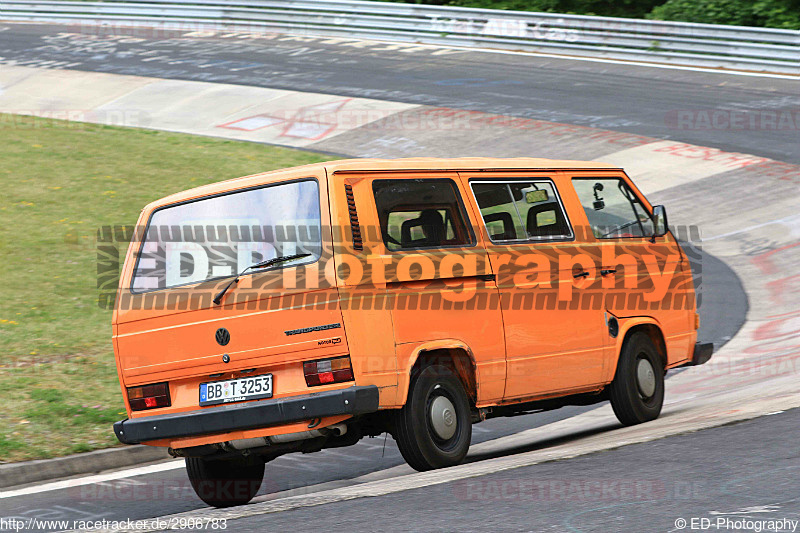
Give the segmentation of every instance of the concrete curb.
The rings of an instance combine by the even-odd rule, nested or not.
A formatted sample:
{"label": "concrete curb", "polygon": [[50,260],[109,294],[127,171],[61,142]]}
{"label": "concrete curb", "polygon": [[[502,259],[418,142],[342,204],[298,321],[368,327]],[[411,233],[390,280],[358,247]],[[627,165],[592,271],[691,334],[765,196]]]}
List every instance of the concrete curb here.
{"label": "concrete curb", "polygon": [[105,449],[53,459],[38,460],[0,465],[0,489],[83,474],[90,474],[113,469],[162,460],[170,458],[165,448],[157,448],[144,445]]}

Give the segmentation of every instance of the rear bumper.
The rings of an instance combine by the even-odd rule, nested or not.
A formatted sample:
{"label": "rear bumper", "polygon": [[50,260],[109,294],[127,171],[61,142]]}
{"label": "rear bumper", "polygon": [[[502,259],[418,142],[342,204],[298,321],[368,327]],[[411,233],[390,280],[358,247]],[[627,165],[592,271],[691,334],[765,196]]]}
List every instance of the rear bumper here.
{"label": "rear bumper", "polygon": [[338,415],[359,415],[377,411],[379,406],[379,392],[377,386],[369,385],[292,397],[262,400],[247,403],[216,406],[194,411],[158,416],[152,416],[120,421],[114,424],[114,430],[119,441],[125,444],[133,444],[162,439],[169,439],[267,427]]}

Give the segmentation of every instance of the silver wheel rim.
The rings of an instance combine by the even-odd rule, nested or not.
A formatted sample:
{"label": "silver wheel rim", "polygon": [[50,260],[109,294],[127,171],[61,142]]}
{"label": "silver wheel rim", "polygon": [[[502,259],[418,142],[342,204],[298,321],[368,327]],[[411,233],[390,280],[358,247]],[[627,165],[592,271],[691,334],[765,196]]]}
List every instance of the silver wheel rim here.
{"label": "silver wheel rim", "polygon": [[654,370],[649,360],[644,358],[638,360],[637,369],[637,385],[640,393],[645,399],[651,397],[655,393],[656,387],[656,379]]}
{"label": "silver wheel rim", "polygon": [[453,403],[447,398],[443,396],[437,396],[431,404],[429,415],[432,427],[437,436],[443,440],[449,440],[455,434],[457,427],[457,417]]}

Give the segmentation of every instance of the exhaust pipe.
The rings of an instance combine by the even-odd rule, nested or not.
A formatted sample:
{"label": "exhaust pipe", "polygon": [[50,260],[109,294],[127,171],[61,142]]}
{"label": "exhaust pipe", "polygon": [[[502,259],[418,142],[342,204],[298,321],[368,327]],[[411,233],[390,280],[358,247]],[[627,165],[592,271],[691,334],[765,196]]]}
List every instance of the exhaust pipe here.
{"label": "exhaust pipe", "polygon": [[272,444],[280,444],[299,441],[318,437],[326,435],[320,430],[315,429],[293,433],[270,436],[268,439]]}
{"label": "exhaust pipe", "polygon": [[240,439],[224,443],[222,448],[239,451],[267,446],[271,444],[281,444],[295,442],[325,436],[333,436],[337,437],[342,436],[347,433],[347,425],[339,423],[323,428],[273,436],[244,439]]}
{"label": "exhaust pipe", "polygon": [[346,424],[335,424],[325,428],[309,430],[300,432],[272,436],[268,437],[269,441],[274,444],[279,444],[304,440],[324,436],[342,436],[347,432],[347,428]]}
{"label": "exhaust pipe", "polygon": [[334,424],[324,429],[331,431],[332,435],[337,437],[345,435],[347,432],[347,424],[337,423],[339,424]]}
{"label": "exhaust pipe", "polygon": [[225,442],[222,446],[225,449],[231,451],[241,451],[249,449],[267,446],[270,444],[267,437],[243,439]]}

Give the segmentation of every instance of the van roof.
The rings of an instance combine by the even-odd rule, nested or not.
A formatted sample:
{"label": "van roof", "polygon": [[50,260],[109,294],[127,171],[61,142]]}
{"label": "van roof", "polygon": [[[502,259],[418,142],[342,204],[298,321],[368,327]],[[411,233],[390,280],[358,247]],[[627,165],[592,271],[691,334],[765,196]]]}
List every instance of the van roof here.
{"label": "van roof", "polygon": [[333,177],[352,172],[375,171],[452,170],[456,171],[495,170],[548,170],[571,169],[618,169],[618,166],[590,161],[556,160],[537,158],[501,158],[467,157],[465,158],[413,158],[391,159],[342,159],[282,169],[221,181],[182,191],[155,201],[146,206],[145,210],[169,204],[234,190],[262,185],[289,179],[296,179],[318,174],[320,170],[326,169],[328,175]]}

